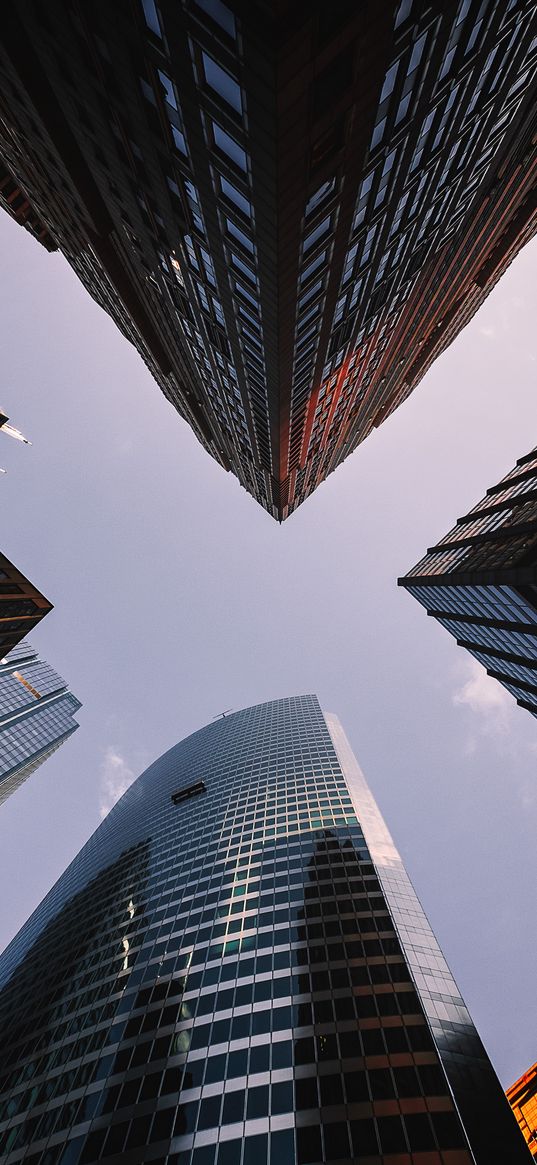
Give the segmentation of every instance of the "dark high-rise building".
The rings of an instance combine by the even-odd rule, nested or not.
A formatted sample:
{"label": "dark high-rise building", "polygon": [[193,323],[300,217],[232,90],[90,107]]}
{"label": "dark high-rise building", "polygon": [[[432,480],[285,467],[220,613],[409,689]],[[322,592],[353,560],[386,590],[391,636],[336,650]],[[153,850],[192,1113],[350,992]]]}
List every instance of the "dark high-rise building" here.
{"label": "dark high-rise building", "polygon": [[22,642],[0,660],[0,804],[26,780],[79,726],[73,715],[82,705],[69,690],[65,682],[37,653],[28,642]]}
{"label": "dark high-rise building", "polygon": [[475,505],[398,583],[403,586],[457,639],[516,699],[518,703],[537,716],[537,453],[537,448],[517,461],[516,466]]}
{"label": "dark high-rise building", "polygon": [[506,1094],[531,1153],[534,1159],[537,1158],[537,1062],[508,1089]]}
{"label": "dark high-rise building", "polygon": [[5,655],[36,627],[40,620],[54,607],[36,588],[4,555],[0,554],[0,657]]}
{"label": "dark high-rise building", "polygon": [[338,720],[322,713],[314,696],[272,701],[219,719],[170,749],[130,787],[6,951],[0,962],[1,1093],[0,1156],[5,1165],[83,1165],[102,1160],[130,1165],[301,1165],[338,1161],[345,1165],[526,1165],[528,1149]]}
{"label": "dark high-rise building", "polygon": [[366,6],[345,0],[272,0],[141,0],[71,4],[22,1],[5,6],[2,21],[0,136],[0,197],[10,212],[50,248],[58,245],[84,284],[141,354],[163,391],[209,452],[277,518],[286,518],[346,456],[410,394],[432,362],[465,325],[536,226],[535,75],[537,16],[533,0],[382,0]]}

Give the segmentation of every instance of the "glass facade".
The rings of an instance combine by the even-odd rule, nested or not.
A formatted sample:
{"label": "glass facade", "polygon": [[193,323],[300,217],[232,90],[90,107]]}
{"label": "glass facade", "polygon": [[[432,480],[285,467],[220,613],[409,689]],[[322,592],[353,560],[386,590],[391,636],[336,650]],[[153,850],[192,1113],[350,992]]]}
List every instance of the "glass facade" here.
{"label": "glass facade", "polygon": [[537,23],[533,0],[447,0],[435,5],[412,0],[383,0],[365,9],[353,3],[266,4],[265,0],[135,0],[127,7],[94,0],[90,17],[51,0],[45,5],[12,5],[4,22],[0,66],[9,135],[0,135],[8,210],[23,198],[23,224],[57,243],[86,287],[139,350],[166,395],[209,451],[274,517],[285,519],[414,388],[428,368],[475,312],[511,260],[536,229],[534,108]]}
{"label": "glass facade", "polygon": [[47,663],[39,659],[38,654],[27,641],[22,641],[0,661],[0,803],[19,787],[22,783],[46,759],[79,727],[73,716],[82,705],[69,690],[65,682]]}
{"label": "glass facade", "polygon": [[120,800],[0,959],[0,1014],[1,1044],[0,1159],[8,1165],[87,1165],[99,1161],[169,1165],[307,1165],[337,1161],[344,1165],[525,1165],[527,1151],[515,1121],[336,717],[324,716],[314,695],[271,702],[223,717],[185,739],[148,768]]}
{"label": "glass facade", "polygon": [[537,716],[537,449],[518,460],[517,465],[472,508],[399,582],[457,639],[516,699],[519,704]]}

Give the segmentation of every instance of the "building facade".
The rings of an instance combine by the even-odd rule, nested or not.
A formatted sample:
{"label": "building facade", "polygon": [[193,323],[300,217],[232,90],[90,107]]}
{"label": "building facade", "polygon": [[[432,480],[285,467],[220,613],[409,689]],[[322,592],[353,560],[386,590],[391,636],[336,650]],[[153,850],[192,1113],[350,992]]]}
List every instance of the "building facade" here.
{"label": "building facade", "polygon": [[322,713],[314,695],[269,702],[216,720],[164,754],[130,787],[6,951],[0,962],[1,1079],[0,1158],[5,1165],[84,1165],[101,1160],[131,1165],[302,1165],[338,1161],[343,1165],[524,1165],[528,1149],[338,721]]}
{"label": "building facade", "polygon": [[537,453],[537,448],[517,461],[516,466],[475,505],[398,583],[404,587],[456,638],[458,644],[466,648],[516,699],[518,704],[537,715]]}
{"label": "building facade", "polygon": [[508,1089],[506,1094],[527,1144],[534,1159],[537,1158],[537,1062]]}
{"label": "building facade", "polygon": [[0,657],[4,656],[35,628],[43,617],[53,609],[53,605],[36,588],[4,555],[0,554]]}
{"label": "building facade", "polygon": [[139,351],[166,396],[208,450],[275,517],[282,521],[409,395],[438,355],[471,317],[536,226],[536,109],[537,14],[533,0],[383,0],[372,5],[281,0],[141,0],[85,5],[23,1],[4,12],[0,58],[0,202],[49,249],[59,247],[85,286]]}
{"label": "building facade", "polygon": [[0,804],[24,782],[79,726],[73,715],[82,705],[69,690],[65,682],[38,654],[25,640],[10,651],[0,662]]}

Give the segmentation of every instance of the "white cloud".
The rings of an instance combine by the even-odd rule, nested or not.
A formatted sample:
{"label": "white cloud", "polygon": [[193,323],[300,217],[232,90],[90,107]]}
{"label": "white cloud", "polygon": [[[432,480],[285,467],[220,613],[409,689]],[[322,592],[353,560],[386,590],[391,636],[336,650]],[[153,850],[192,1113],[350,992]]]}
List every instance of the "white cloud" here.
{"label": "white cloud", "polygon": [[480,717],[482,731],[488,733],[503,733],[507,731],[514,701],[510,694],[504,689],[498,681],[489,676],[483,666],[471,657],[465,664],[466,680],[454,693],[452,698],[455,706],[465,706]]}
{"label": "white cloud", "polygon": [[99,811],[101,820],[105,817],[134,780],[134,773],[119,752],[114,746],[108,746],[101,767],[100,796]]}
{"label": "white cloud", "polygon": [[491,326],[482,326],[479,330],[482,335],[486,337],[490,338],[495,336],[495,328]]}

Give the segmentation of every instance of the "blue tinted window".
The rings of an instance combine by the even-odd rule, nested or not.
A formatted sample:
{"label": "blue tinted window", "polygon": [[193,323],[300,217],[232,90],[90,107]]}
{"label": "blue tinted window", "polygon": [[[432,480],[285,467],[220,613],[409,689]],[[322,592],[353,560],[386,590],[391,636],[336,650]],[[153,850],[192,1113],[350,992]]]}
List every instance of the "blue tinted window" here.
{"label": "blue tinted window", "polygon": [[234,203],[245,214],[249,216],[251,215],[251,205],[247,198],[238,191],[236,187],[221,176],[220,183],[222,193]]}
{"label": "blue tinted window", "polygon": [[141,0],[145,18],[147,25],[155,35],[161,37],[162,35],[158,13],[154,0]]}
{"label": "blue tinted window", "polygon": [[212,122],[212,127],[214,139],[216,146],[230,158],[243,170],[247,171],[247,156],[245,152],[236,140],[228,134],[216,123]]}
{"label": "blue tinted window", "polygon": [[236,226],[234,222],[228,218],[225,219],[227,232],[240,242],[246,249],[252,253],[254,253],[254,244],[246,234]]}
{"label": "blue tinted window", "polygon": [[242,114],[242,101],[241,90],[238,82],[211,57],[207,53],[202,52],[203,69],[207,85],[212,89],[237,112]]}
{"label": "blue tinted window", "polygon": [[213,20],[221,26],[228,35],[234,38],[236,33],[235,23],[235,19],[229,8],[220,0],[195,0],[196,5],[210,16]]}

